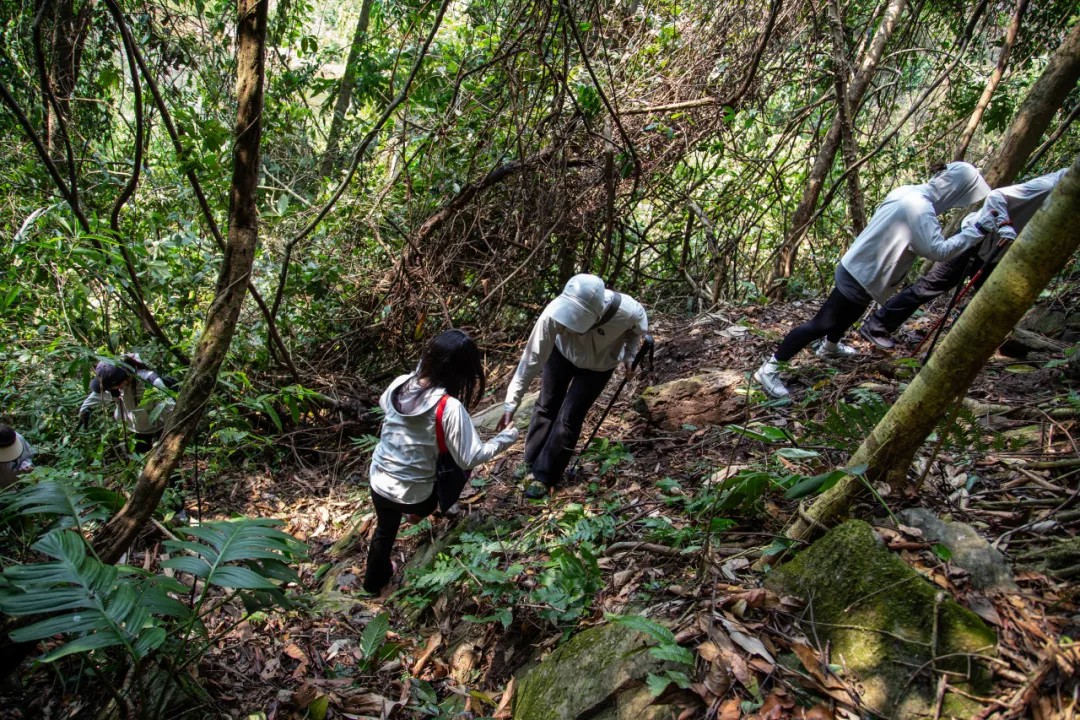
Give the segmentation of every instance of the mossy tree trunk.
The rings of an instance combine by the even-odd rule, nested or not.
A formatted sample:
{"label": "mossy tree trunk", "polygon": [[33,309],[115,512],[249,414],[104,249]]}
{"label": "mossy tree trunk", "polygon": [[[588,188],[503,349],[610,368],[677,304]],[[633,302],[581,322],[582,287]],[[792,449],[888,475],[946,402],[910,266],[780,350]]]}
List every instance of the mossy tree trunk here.
{"label": "mossy tree trunk", "polygon": [[265,69],[265,43],[269,0],[238,0],[237,65],[237,106],[228,238],[214,297],[193,358],[190,372],[182,387],[176,408],[167,425],[163,436],[149,456],[128,502],[102,529],[94,539],[94,547],[103,561],[112,562],[119,560],[158,505],[163,492],[187,445],[194,436],[215,387],[218,373],[232,340],[251,274],[257,241],[258,217],[256,205]]}
{"label": "mossy tree trunk", "polygon": [[907,472],[916,452],[941,419],[964,394],[976,375],[1051,279],[1064,266],[1080,244],[1080,167],[1080,156],[1055,189],[1047,205],[1035,215],[928,362],[851,458],[850,466],[867,465],[863,478],[850,476],[821,495],[806,512],[787,529],[789,538],[806,539],[817,525],[827,525],[843,515],[865,490],[864,480],[871,483],[886,482],[895,491],[910,482]]}

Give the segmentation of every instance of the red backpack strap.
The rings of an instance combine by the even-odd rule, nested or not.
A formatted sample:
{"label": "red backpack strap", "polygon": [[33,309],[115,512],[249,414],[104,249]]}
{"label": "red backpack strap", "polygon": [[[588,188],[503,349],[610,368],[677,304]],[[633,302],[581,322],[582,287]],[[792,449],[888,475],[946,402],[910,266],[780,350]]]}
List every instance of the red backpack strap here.
{"label": "red backpack strap", "polygon": [[437,405],[435,425],[437,445],[437,450],[440,455],[449,451],[445,439],[445,433],[443,427],[443,416],[445,407],[450,396],[444,394]]}

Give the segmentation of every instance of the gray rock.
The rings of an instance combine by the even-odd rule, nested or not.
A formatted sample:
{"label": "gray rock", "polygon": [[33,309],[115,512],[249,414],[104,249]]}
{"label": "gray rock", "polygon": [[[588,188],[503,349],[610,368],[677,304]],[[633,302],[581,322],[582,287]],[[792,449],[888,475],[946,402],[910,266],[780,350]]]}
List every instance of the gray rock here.
{"label": "gray rock", "polygon": [[618,624],[605,624],[581,632],[520,678],[514,700],[513,717],[517,720],[576,720],[580,718],[612,720],[655,720],[671,717],[672,707],[652,705],[653,698],[644,685],[647,675],[664,669],[668,664],[656,659],[646,650],[651,641],[643,634]]}
{"label": "gray rock", "polygon": [[951,562],[969,573],[972,586],[979,590],[996,590],[1013,591],[1017,589],[1009,563],[1001,552],[994,548],[970,526],[960,522],[942,520],[926,509],[920,508],[909,508],[898,512],[898,517],[906,525],[919,529],[927,541],[944,545],[951,552]]}
{"label": "gray rock", "polygon": [[[474,424],[478,429],[494,431],[504,412],[504,404],[500,402],[475,413],[471,416]],[[539,394],[538,390],[524,395],[514,418],[514,423],[522,432],[527,428],[531,418],[532,411]]]}

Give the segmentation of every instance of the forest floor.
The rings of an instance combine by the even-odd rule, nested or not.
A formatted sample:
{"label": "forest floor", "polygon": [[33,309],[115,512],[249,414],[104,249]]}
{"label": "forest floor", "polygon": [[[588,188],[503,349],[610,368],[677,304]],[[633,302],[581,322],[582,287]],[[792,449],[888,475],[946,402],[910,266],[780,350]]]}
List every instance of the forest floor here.
{"label": "forest floor", "polygon": [[[474,569],[444,583],[428,575],[425,592],[405,592],[423,575],[405,574],[404,590],[389,600],[372,600],[359,589],[372,517],[364,474],[291,467],[205,480],[200,507],[189,502],[187,513],[205,519],[243,515],[280,518],[288,531],[309,544],[312,557],[301,573],[311,593],[310,606],[287,613],[257,613],[224,634],[196,672],[212,698],[196,715],[283,718],[326,717],[457,717],[464,708],[475,717],[508,717],[513,674],[555,646],[571,630],[603,621],[606,613],[643,613],[668,625],[682,644],[696,651],[690,689],[681,694],[685,718],[857,717],[856,690],[830,669],[829,651],[797,630],[798,604],[762,588],[762,574],[751,565],[777,538],[800,505],[770,483],[741,507],[725,507],[719,525],[715,501],[704,513],[695,498],[713,498],[740,469],[808,477],[840,466],[914,371],[902,356],[937,315],[915,320],[895,356],[881,354],[856,337],[859,356],[831,366],[804,352],[792,365],[790,386],[795,402],[773,402],[751,388],[741,432],[718,426],[658,430],[630,407],[640,389],[716,367],[751,373],[787,329],[811,315],[817,303],[725,309],[692,322],[670,317],[655,319],[656,359],[654,370],[632,382],[601,429],[602,448],[587,460],[578,479],[546,502],[526,502],[514,474],[523,442],[475,474],[457,516],[404,529],[394,556],[405,562],[440,541],[458,543],[457,564],[472,566],[461,545],[478,540],[449,531],[461,524],[480,535],[507,532],[495,547],[472,552],[499,556],[495,566],[524,565],[524,572],[490,581],[500,590],[483,593]],[[880,488],[892,512],[914,504],[969,524],[1013,560],[1043,554],[1043,548],[1080,530],[1075,393],[1044,357],[1019,360],[996,356],[967,393],[975,404],[958,414],[954,428],[929,444],[911,471],[925,475],[918,498],[897,497]],[[998,694],[984,700],[987,716],[1072,717],[1076,704],[1077,655],[1052,651],[1061,636],[1080,636],[1074,566],[1058,578],[1016,563],[1017,593],[983,595],[973,592],[968,576],[914,530],[894,524],[881,504],[863,504],[853,514],[868,519],[905,562],[983,617],[1000,635],[1000,651],[993,668]],[[587,536],[596,548],[597,583],[566,591],[542,607],[534,593],[561,547]],[[363,630],[386,612],[389,625],[372,648]],[[810,671],[793,671],[776,660],[793,652]],[[585,425],[591,429],[616,382],[612,382]],[[217,619],[221,626],[243,620],[237,608]],[[794,438],[805,453],[776,454]],[[720,639],[708,618],[723,618]],[[978,404],[1009,407],[980,413]]]}

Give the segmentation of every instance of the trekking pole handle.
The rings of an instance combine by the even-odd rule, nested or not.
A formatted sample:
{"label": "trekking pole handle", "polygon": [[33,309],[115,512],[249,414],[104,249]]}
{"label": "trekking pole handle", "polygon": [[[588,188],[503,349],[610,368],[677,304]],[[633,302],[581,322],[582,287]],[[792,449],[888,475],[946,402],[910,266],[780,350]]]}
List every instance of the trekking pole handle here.
{"label": "trekking pole handle", "polygon": [[648,364],[650,371],[653,366],[653,361],[654,339],[650,334],[645,334],[642,344],[632,362],[631,368],[635,371],[647,355],[648,357]]}

